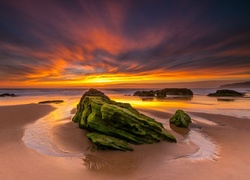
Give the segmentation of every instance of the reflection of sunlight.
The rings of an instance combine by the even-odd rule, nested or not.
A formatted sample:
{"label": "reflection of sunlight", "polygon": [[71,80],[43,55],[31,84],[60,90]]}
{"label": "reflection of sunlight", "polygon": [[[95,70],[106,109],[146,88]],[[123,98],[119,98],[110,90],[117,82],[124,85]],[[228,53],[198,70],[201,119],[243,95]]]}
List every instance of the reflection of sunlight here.
{"label": "reflection of sunlight", "polygon": [[120,102],[129,103],[134,107],[141,108],[145,108],[149,109],[150,108],[152,109],[163,110],[167,108],[186,108],[190,106],[191,105],[184,101],[159,101],[155,100],[149,101],[142,101],[142,99],[138,98],[131,97],[127,98],[129,97],[123,98],[119,97],[117,98],[113,98],[113,100]]}
{"label": "reflection of sunlight", "polygon": [[221,101],[217,101],[217,98],[213,98],[205,96],[195,95],[191,100],[171,99],[173,100],[166,99],[162,100],[158,100],[155,98],[148,100],[142,100],[142,98],[134,96],[130,96],[112,95],[111,98],[112,99],[119,102],[130,103],[133,107],[138,108],[142,108],[155,110],[167,112],[171,112],[172,113],[178,109],[182,109],[186,111],[197,112],[228,115],[239,117],[245,117],[250,118],[249,109],[250,102],[248,98],[235,98],[235,101],[226,101],[228,102]]}

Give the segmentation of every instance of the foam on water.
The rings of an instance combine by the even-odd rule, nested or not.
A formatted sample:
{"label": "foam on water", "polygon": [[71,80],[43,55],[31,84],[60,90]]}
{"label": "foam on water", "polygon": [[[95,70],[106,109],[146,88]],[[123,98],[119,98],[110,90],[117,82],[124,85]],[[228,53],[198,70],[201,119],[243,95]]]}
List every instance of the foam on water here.
{"label": "foam on water", "polygon": [[198,146],[199,148],[197,152],[186,157],[185,158],[195,161],[196,160],[205,160],[203,159],[216,160],[218,157],[218,149],[217,145],[213,142],[211,138],[207,136],[199,130],[198,129],[196,130],[190,130],[188,136],[183,141],[183,142],[188,143],[192,142]]}

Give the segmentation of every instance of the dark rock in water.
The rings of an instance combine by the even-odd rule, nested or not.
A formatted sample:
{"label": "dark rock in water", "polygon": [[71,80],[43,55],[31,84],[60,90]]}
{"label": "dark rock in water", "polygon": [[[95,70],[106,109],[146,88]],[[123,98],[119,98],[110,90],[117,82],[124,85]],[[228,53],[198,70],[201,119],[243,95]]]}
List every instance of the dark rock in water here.
{"label": "dark rock in water", "polygon": [[151,90],[152,91],[136,91],[133,96],[151,96],[151,97],[155,96],[155,92]]}
{"label": "dark rock in water", "polygon": [[50,100],[46,101],[42,101],[37,104],[44,104],[55,103],[56,104],[65,102],[62,100]]}
{"label": "dark rock in water", "polygon": [[124,96],[131,96],[131,94],[124,94]]}
{"label": "dark rock in water", "polygon": [[189,89],[185,88],[164,88],[166,89],[158,90],[156,91],[157,97],[166,97],[168,95],[182,95],[189,96],[193,96],[193,92]]}
{"label": "dark rock in water", "polygon": [[189,89],[185,88],[164,88],[166,89],[158,90],[152,91],[154,90],[148,91],[136,91],[134,94],[134,96],[156,96],[160,98],[161,97],[166,97],[168,95],[176,95],[189,96],[193,96],[193,92]]}
{"label": "dark rock in water", "polygon": [[2,93],[4,94],[0,94],[0,97],[16,97],[16,95],[12,93]]}
{"label": "dark rock in water", "polygon": [[232,102],[236,100],[234,99],[230,99],[232,98],[228,99],[230,98],[217,98],[217,101]]}
{"label": "dark rock in water", "polygon": [[242,93],[232,90],[225,89],[223,90],[217,90],[216,93],[212,93],[208,94],[208,96],[223,97],[223,96],[226,97],[242,97],[246,94]]}
{"label": "dark rock in water", "polygon": [[177,110],[174,115],[170,118],[170,124],[172,124],[178,127],[188,128],[189,124],[192,123],[190,116],[187,114],[182,110]]}
{"label": "dark rock in water", "polygon": [[[158,142],[164,140],[176,142],[175,137],[164,129],[163,125],[153,119],[138,112],[136,109],[132,108],[130,104],[117,102],[111,100],[103,93],[95,89],[91,89],[83,95],[77,107],[77,111],[75,115],[72,120],[77,123],[78,123],[80,128],[83,128],[96,133],[88,135],[89,139],[97,146],[101,149],[131,150],[131,148],[124,143],[141,144],[145,144]],[[104,136],[107,140],[101,140]],[[118,139],[122,141],[118,141]]]}

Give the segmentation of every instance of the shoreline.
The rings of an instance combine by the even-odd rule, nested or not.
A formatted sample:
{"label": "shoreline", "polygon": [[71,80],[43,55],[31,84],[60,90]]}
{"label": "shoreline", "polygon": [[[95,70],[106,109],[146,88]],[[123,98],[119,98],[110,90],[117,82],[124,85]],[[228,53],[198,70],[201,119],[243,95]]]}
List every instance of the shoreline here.
{"label": "shoreline", "polygon": [[[188,112],[191,116],[201,117],[215,123],[216,125],[207,124],[200,121],[195,121],[190,128],[198,128],[218,145],[219,151],[219,158],[213,161],[207,159],[196,161],[181,158],[181,156],[191,154],[197,151],[197,146],[193,145],[187,146],[181,143],[171,144],[164,142],[148,145],[135,146],[135,151],[126,153],[122,152],[100,151],[92,152],[87,148],[91,145],[87,139],[83,137],[85,132],[69,119],[67,123],[59,124],[53,128],[53,139],[60,148],[76,152],[83,152],[85,157],[79,158],[54,157],[41,154],[25,146],[22,140],[24,131],[27,126],[55,110],[52,106],[48,105],[26,104],[28,105],[0,106],[0,141],[1,145],[0,150],[0,157],[1,161],[0,170],[0,179],[33,179],[38,177],[49,179],[71,178],[80,179],[84,177],[88,179],[138,179],[142,178],[147,179],[155,179],[157,174],[157,179],[173,178],[200,179],[205,177],[211,179],[247,179],[249,170],[250,158],[248,158],[248,153],[250,146],[249,137],[250,124],[249,119],[239,118],[229,116],[195,112]],[[170,117],[170,114],[152,110],[144,109],[147,113],[166,120]]]}

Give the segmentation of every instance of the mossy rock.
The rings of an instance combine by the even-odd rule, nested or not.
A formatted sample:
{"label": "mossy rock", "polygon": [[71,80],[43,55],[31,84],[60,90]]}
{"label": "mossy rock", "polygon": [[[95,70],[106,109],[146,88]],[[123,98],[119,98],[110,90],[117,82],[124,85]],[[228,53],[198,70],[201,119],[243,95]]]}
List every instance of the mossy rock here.
{"label": "mossy rock", "polygon": [[182,110],[177,110],[174,115],[170,118],[170,124],[172,124],[176,126],[177,127],[188,128],[189,124],[192,123],[190,116]]}
{"label": "mossy rock", "polygon": [[108,150],[106,149],[110,150],[111,149],[125,151],[131,151],[134,149],[130,147],[126,141],[110,136],[103,134],[95,132],[91,132],[93,133],[88,133],[87,136],[94,144],[98,146],[99,149]]}
{"label": "mossy rock", "polygon": [[[80,128],[86,129],[92,132],[96,132],[94,140],[99,138],[96,138],[100,135],[105,135],[122,140],[123,141],[134,144],[146,144],[158,142],[162,140],[176,142],[175,137],[166,130],[160,122],[158,122],[151,118],[140,113],[129,104],[125,103],[116,102],[111,100],[105,95],[101,92],[96,90],[91,89],[83,95],[80,102],[77,106],[77,111],[73,119],[74,122],[78,123]],[[93,138],[90,138],[96,145],[102,149],[113,149],[118,146],[109,147],[105,144],[101,145],[102,141],[93,141]],[[91,91],[95,92],[93,97]],[[114,142],[116,145],[118,143]],[[116,149],[120,150],[119,148]]]}

